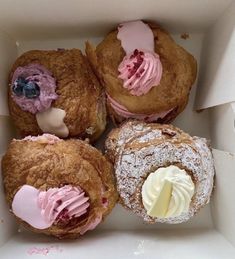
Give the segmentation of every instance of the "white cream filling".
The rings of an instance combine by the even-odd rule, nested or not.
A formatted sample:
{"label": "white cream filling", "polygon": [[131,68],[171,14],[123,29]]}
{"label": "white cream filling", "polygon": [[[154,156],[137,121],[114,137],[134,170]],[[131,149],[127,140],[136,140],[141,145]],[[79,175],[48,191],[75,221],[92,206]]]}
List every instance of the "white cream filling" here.
{"label": "white cream filling", "polygon": [[[195,191],[195,187],[191,177],[187,174],[185,170],[182,170],[176,166],[172,166],[174,165],[164,168],[160,168],[155,171],[148,176],[144,183],[142,187],[142,198],[143,204],[146,210],[148,215],[151,211],[151,216],[159,217],[160,214],[162,218],[176,217],[189,210],[190,204]],[[162,191],[164,184],[166,180],[170,182],[172,187],[171,189],[169,188],[166,192],[170,192],[170,200],[168,204],[161,204],[161,202],[165,202],[163,196]],[[160,197],[162,201],[159,202],[163,208],[166,213],[162,216],[163,213],[155,213],[158,215],[154,215],[153,206],[156,206],[156,202],[159,198]],[[168,197],[169,193],[166,193],[164,195]],[[164,206],[168,206],[165,209]]]}

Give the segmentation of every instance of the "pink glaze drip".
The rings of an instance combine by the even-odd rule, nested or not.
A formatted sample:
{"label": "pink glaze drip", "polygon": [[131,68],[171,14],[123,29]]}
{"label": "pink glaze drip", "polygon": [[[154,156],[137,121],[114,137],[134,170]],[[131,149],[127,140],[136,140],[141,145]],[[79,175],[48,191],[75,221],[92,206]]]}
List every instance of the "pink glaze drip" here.
{"label": "pink glaze drip", "polygon": [[143,120],[147,122],[151,122],[156,121],[163,118],[173,110],[174,109],[167,110],[169,111],[164,111],[160,113],[152,114],[148,115],[144,114],[139,114],[133,113],[129,111],[123,106],[113,99],[111,96],[107,95],[109,102],[111,106],[118,115],[124,118],[131,118],[139,120]]}
{"label": "pink glaze drip", "polygon": [[49,227],[54,223],[61,221],[66,222],[73,218],[79,217],[86,213],[89,206],[88,197],[86,197],[84,191],[79,187],[73,187],[69,185],[59,188],[51,188],[47,191],[41,191],[31,186],[27,185],[23,185],[18,191],[15,195],[13,200],[12,207],[13,213],[18,217],[32,226],[39,229],[45,229]]}
{"label": "pink glaze drip", "polygon": [[12,78],[11,84],[13,85],[18,77],[22,77],[29,81],[36,82],[40,89],[40,95],[36,98],[30,99],[23,96],[17,96],[12,91],[12,98],[16,103],[22,110],[27,111],[33,114],[47,110],[51,105],[52,101],[58,98],[57,94],[55,92],[56,86],[56,82],[50,71],[49,72],[46,68],[39,64],[30,64],[23,67],[18,67],[15,71]]}
{"label": "pink glaze drip", "polygon": [[118,68],[119,73],[119,78],[123,80],[123,87],[129,90],[132,95],[140,96],[145,94],[149,92],[152,87],[159,85],[161,80],[162,74],[162,65],[158,54],[155,53],[154,48],[154,36],[151,29],[146,24],[141,21],[135,21],[124,23],[119,25],[117,38],[121,41],[121,45],[126,53],[126,55],[120,64]]}
{"label": "pink glaze drip", "polygon": [[134,52],[124,57],[123,61],[120,64],[118,68],[119,73],[119,78],[123,80],[123,87],[129,90],[132,95],[139,96],[143,95],[149,92],[153,86],[159,85],[162,75],[162,65],[160,61],[159,57],[156,53],[152,52],[146,52],[140,51],[136,49]]}
{"label": "pink glaze drip", "polygon": [[49,144],[54,144],[59,141],[61,141],[61,139],[56,136],[51,134],[46,134],[45,132],[45,134],[38,136],[28,136],[21,140],[25,141],[23,140],[33,141],[33,142],[37,141]]}

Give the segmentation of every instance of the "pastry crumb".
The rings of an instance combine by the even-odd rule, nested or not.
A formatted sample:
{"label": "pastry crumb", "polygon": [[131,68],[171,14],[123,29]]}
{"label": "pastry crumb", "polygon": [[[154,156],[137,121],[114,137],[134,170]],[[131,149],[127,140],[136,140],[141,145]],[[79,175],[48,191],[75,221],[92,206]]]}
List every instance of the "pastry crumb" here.
{"label": "pastry crumb", "polygon": [[189,34],[187,33],[183,33],[182,35],[181,33],[181,38],[185,40],[189,39]]}
{"label": "pastry crumb", "polygon": [[90,139],[89,138],[85,138],[84,140],[88,145],[90,143]]}
{"label": "pastry crumb", "polygon": [[92,135],[95,131],[95,128],[94,127],[90,127],[85,130],[88,135]]}

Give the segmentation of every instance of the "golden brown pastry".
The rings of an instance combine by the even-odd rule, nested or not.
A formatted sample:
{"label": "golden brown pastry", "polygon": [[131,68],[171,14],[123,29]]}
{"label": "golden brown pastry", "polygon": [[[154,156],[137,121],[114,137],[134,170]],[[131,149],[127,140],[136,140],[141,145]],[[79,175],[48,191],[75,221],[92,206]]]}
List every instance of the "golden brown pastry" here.
{"label": "golden brown pastry", "polygon": [[172,125],[151,124],[135,121],[130,121],[125,123],[119,128],[113,130],[110,134],[106,141],[106,150],[108,156],[114,164],[117,183],[117,187],[120,197],[120,203],[126,208],[141,217],[148,223],[153,223],[157,222],[174,224],[185,222],[195,215],[203,206],[209,202],[213,186],[214,172],[214,168],[212,155],[206,139],[197,137],[192,137]]}
{"label": "golden brown pastry", "polygon": [[97,139],[105,129],[106,121],[105,97],[101,87],[86,58],[79,49],[74,49],[68,50],[60,49],[56,51],[52,50],[48,51],[34,50],[25,53],[18,58],[12,68],[9,80],[9,105],[10,113],[14,121],[22,136],[31,135],[37,135],[43,133],[51,133],[63,138],[72,137],[90,138],[92,140]]}
{"label": "golden brown pastry", "polygon": [[13,140],[10,145],[2,161],[3,181],[7,200],[13,213],[22,224],[33,231],[55,236],[59,238],[75,238],[96,227],[110,212],[115,205],[117,197],[113,172],[113,167],[99,151],[85,142],[80,140],[62,140],[55,136],[49,134],[45,134],[37,137],[27,137],[22,140]]}
{"label": "golden brown pastry", "polygon": [[182,112],[187,104],[191,87],[195,80],[197,71],[197,64],[195,58],[180,46],[176,44],[168,32],[157,25],[138,21],[122,23],[114,30],[109,33],[99,45],[95,49],[88,41],[86,45],[86,53],[98,76],[105,87],[107,96],[107,100],[109,113],[115,122],[120,122],[128,118],[134,118],[140,120],[160,122],[170,122],[181,112]]}

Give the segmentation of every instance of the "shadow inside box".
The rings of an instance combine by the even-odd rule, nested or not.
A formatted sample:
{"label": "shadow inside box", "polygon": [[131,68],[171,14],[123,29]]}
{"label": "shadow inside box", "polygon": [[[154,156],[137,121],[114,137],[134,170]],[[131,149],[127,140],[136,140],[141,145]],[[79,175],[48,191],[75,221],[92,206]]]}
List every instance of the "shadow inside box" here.
{"label": "shadow inside box", "polygon": [[105,131],[103,133],[100,138],[96,141],[95,140],[94,146],[102,152],[104,153],[105,151],[105,141],[107,138],[112,129],[116,128],[115,127],[115,126],[112,121],[108,118],[107,119],[107,123]]}
{"label": "shadow inside box", "polygon": [[25,229],[20,229],[18,235],[17,233],[18,239],[18,243],[26,244],[24,243],[32,244],[36,244],[34,243],[41,244],[47,244],[54,243],[52,244],[58,243],[56,244],[63,243],[69,243],[73,244],[77,242],[81,243],[85,240],[89,240],[91,241],[100,237],[107,239],[111,233],[111,231],[106,231],[108,230],[103,231],[97,230],[99,231],[92,231],[88,232],[84,235],[76,239],[60,239],[52,236],[48,236],[44,234],[31,232]]}
{"label": "shadow inside box", "polygon": [[84,235],[76,239],[59,239],[55,237],[49,236],[42,234],[35,233],[24,230],[17,234],[19,238],[19,243],[26,243],[31,244],[35,243],[40,244],[48,244],[52,243],[57,244],[61,243],[66,244],[73,244],[77,243],[82,245],[83,242],[94,242],[98,241],[107,240],[115,235],[119,238],[135,236],[138,239],[155,241],[159,239],[168,241],[173,240],[183,241],[192,239],[196,238],[200,236],[206,235],[213,229],[209,228],[200,228],[196,229],[171,229],[139,230],[95,230],[88,232]]}
{"label": "shadow inside box", "polygon": [[106,258],[108,259],[113,258],[117,259],[122,258],[136,258],[137,255],[139,259],[152,259],[156,258],[161,259],[169,258],[194,259],[209,259],[234,258],[234,247],[219,233],[212,228],[200,228],[196,229],[188,229],[136,230],[95,230],[88,232],[83,236],[76,240],[59,240],[55,238],[45,236],[41,234],[26,232],[19,233],[15,236],[0,250],[5,259],[12,259],[12,252],[22,255],[20,258],[28,258],[29,255],[46,255],[50,258],[56,259],[63,258],[75,259],[80,258]]}

